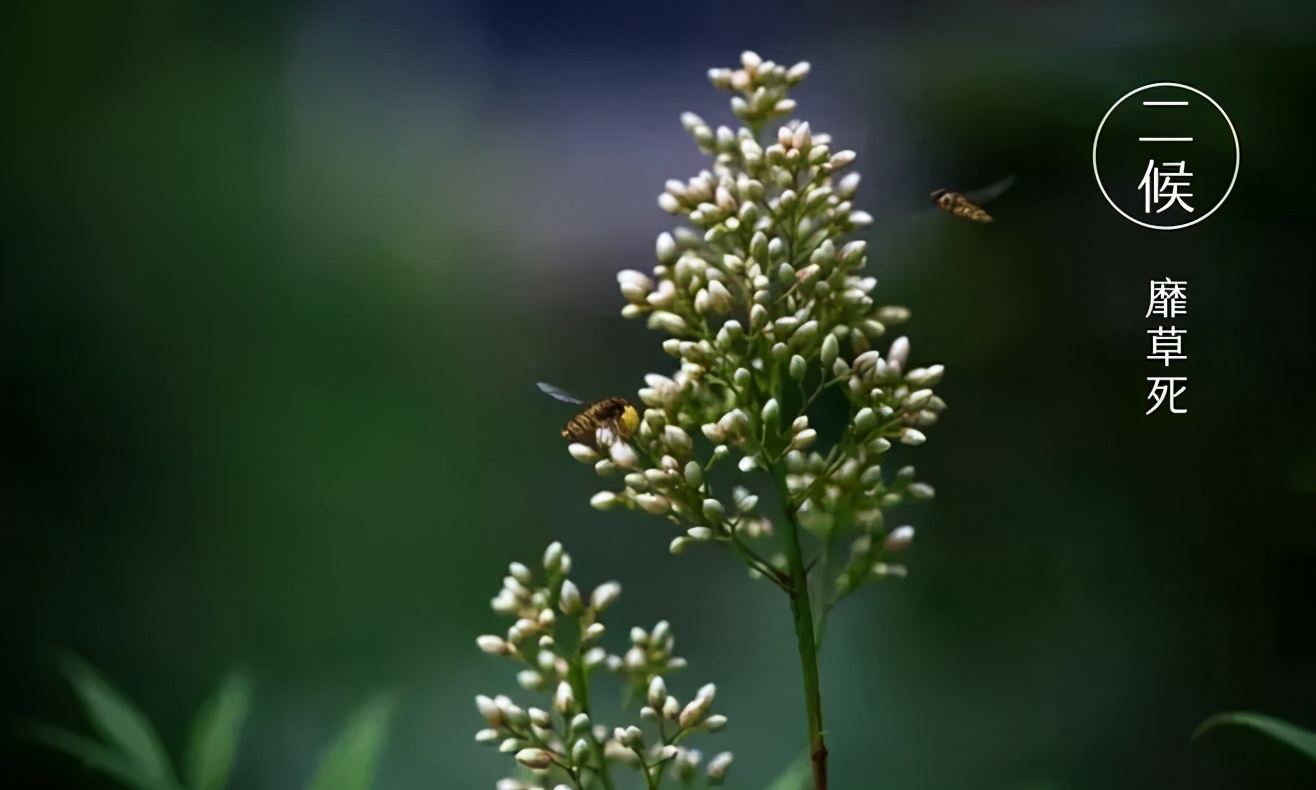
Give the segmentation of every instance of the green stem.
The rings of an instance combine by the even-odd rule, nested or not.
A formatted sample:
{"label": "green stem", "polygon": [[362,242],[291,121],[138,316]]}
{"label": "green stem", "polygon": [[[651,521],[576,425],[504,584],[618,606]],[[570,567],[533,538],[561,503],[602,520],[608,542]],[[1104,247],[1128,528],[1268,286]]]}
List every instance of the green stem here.
{"label": "green stem", "polygon": [[[574,658],[569,667],[569,675],[581,712],[590,717],[591,721],[587,736],[594,756],[598,763],[595,773],[600,779],[605,790],[615,790],[603,746],[594,736],[592,719],[589,703],[589,686],[584,667],[582,646],[584,634],[584,625],[582,621]],[[566,727],[570,729],[570,719]]]}
{"label": "green stem", "polygon": [[[808,581],[799,534],[800,530],[795,511],[786,503],[786,518],[783,527],[783,538],[790,582],[789,594],[802,670],[814,786],[814,790],[827,790],[827,751],[824,738],[819,674],[817,661],[818,653]],[[784,469],[779,464],[773,470],[783,502],[788,503]]]}

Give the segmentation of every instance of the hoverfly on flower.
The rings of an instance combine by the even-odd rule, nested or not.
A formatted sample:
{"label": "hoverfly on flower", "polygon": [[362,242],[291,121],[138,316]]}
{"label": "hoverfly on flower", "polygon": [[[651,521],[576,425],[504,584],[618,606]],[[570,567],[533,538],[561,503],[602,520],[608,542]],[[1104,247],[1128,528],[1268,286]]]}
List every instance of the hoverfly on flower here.
{"label": "hoverfly on flower", "polygon": [[557,387],[538,381],[537,386],[542,391],[557,400],[586,407],[573,417],[561,432],[561,436],[570,442],[583,444],[597,450],[612,444],[617,439],[628,439],[633,435],[641,419],[636,408],[624,398],[612,397],[590,403],[569,394]]}

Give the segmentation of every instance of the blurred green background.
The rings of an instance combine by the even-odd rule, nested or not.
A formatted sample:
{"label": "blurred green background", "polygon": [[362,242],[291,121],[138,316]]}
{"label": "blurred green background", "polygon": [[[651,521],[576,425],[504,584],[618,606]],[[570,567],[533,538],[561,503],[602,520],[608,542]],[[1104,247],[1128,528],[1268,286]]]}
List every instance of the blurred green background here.
{"label": "blurred green background", "polygon": [[[638,7],[584,0],[548,6],[518,3],[13,0],[2,8],[4,74],[3,454],[0,715],[82,724],[49,652],[65,645],[82,653],[142,703],[175,751],[197,706],[235,661],[252,669],[258,692],[232,788],[299,787],[347,712],[377,688],[401,692],[379,788],[491,788],[511,761],[471,741],[480,724],[471,697],[512,688],[509,668],[478,653],[473,637],[500,625],[487,608],[508,560],[533,560],[553,538],[565,541],[582,583],[624,582],[613,628],[670,619],[691,670],[677,694],[714,681],[731,727],[702,746],[736,752],[730,787],[761,788],[803,744],[804,725],[789,615],[783,599],[713,551],[671,558],[663,521],[589,509],[596,478],[566,455],[556,431],[568,415],[532,387],[541,378],[590,396],[634,391],[647,371],[668,372],[656,335],[620,317],[614,272],[651,266],[653,237],[670,224],[654,201],[664,182],[706,166],[676,121],[687,108],[727,124],[725,101],[702,77],[749,47],[780,62],[812,61],[799,115],[860,153],[860,204],[880,218],[868,237],[880,300],[910,306],[914,361],[946,363],[946,418],[908,458],[939,491],[936,502],[892,517],[918,525],[910,578],[855,595],[836,615],[823,660],[824,697],[836,786],[928,790],[1148,790],[1310,787],[1316,772],[1291,754],[1241,730],[1187,739],[1207,714],[1244,707],[1316,725],[1316,331],[1311,141],[1316,80],[1316,4],[1301,2],[682,2]],[[1090,169],[1091,136],[1108,106],[1134,87],[1165,79],[1204,89],[1231,114],[1242,144],[1240,178],[1224,208],[1191,230],[1156,234],[1121,219],[1101,198]],[[1189,281],[1187,416],[1146,415],[1146,282],[1168,276]],[[935,186],[972,188],[1013,171],[1020,176],[986,228],[938,216],[908,223]],[[7,738],[0,747],[7,787],[97,787],[101,781],[65,759]]]}

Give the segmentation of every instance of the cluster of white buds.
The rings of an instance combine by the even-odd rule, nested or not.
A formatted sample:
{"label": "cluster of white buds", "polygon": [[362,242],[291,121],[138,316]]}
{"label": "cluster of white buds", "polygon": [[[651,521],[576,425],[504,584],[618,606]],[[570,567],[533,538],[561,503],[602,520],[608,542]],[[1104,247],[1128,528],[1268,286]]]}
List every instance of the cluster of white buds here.
{"label": "cluster of white buds", "polygon": [[[556,541],[544,552],[541,573],[517,561],[510,564],[501,589],[490,604],[496,613],[515,620],[504,635],[487,634],[477,638],[477,646],[487,654],[513,659],[521,667],[515,678],[523,689],[545,695],[542,707],[520,707],[509,696],[476,696],[476,707],[487,725],[475,735],[478,743],[497,744],[500,751],[511,754],[527,776],[501,780],[498,790],[535,790],[584,787],[591,778],[608,775],[613,764],[627,765],[646,774],[649,787],[657,787],[665,774],[688,784],[697,771],[701,754],[678,743],[696,732],[715,732],[725,726],[727,717],[710,711],[716,689],[709,683],[685,706],[668,693],[664,676],[685,668],[685,660],[673,655],[674,638],[669,623],[661,621],[650,631],[631,629],[629,646],[622,654],[609,654],[603,644],[606,630],[599,616],[616,602],[622,589],[616,582],[602,583],[586,597],[569,577],[573,560]],[[640,725],[649,724],[649,735],[640,726],[610,727],[593,719],[588,702],[595,669],[610,668],[624,683],[648,702],[639,710]],[[705,773],[711,785],[719,783],[731,755],[724,754],[710,762]]]}
{"label": "cluster of white buds", "polygon": [[[770,131],[768,123],[795,111],[789,92],[810,73],[807,62],[787,68],[746,51],[738,69],[711,69],[710,82],[733,94],[732,110],[745,126],[715,128],[693,114],[682,115],[683,125],[714,163],[691,179],[669,181],[658,202],[663,209],[692,223],[659,235],[652,272],[625,270],[618,275],[625,317],[645,317],[650,327],[667,335],[662,347],[678,364],[672,375],[649,374],[637,396],[642,408],[638,430],[625,444],[625,466],[605,459],[594,464],[602,475],[621,475],[622,487],[595,494],[591,503],[599,509],[626,507],[663,517],[680,527],[670,546],[675,554],[695,543],[715,542],[735,551],[756,576],[778,580],[783,567],[756,543],[774,534],[772,520],[759,512],[749,477],[767,471],[775,479],[788,513],[825,541],[846,540],[854,546],[850,566],[824,569],[838,586],[849,589],[867,579],[903,575],[905,568],[887,563],[894,543],[903,549],[909,538],[889,541],[883,515],[901,502],[931,498],[932,486],[914,481],[911,467],[885,477],[881,460],[895,445],[921,445],[947,405],[934,391],[945,371],[942,365],[913,366],[908,337],[887,338],[889,330],[910,320],[909,309],[875,302],[876,277],[865,274],[867,243],[843,238],[873,221],[853,204],[859,183],[853,150],[832,150],[830,137],[792,119]],[[823,438],[811,415],[826,392],[839,392],[850,408],[841,436]],[[732,496],[716,493],[710,477],[719,464],[745,477],[730,484]]]}

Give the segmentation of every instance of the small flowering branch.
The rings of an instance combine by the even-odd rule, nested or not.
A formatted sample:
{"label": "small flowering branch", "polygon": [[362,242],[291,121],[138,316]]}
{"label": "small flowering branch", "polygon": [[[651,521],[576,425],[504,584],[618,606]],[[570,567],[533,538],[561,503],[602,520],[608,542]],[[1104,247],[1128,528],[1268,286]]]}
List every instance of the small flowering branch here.
{"label": "small flowering branch", "polygon": [[[885,528],[885,513],[903,501],[929,499],[935,492],[907,466],[888,476],[880,463],[895,442],[919,446],[947,404],[932,391],[943,375],[943,366],[910,367],[910,340],[897,336],[882,354],[874,345],[911,316],[903,306],[877,306],[871,295],[878,281],[861,273],[867,261],[865,241],[843,239],[873,219],[852,205],[861,177],[848,169],[856,157],[852,150],[831,151],[829,137],[794,119],[779,125],[771,142],[764,141],[764,130],[796,109],[789,94],[810,72],[807,62],[786,68],[746,51],[738,69],[711,69],[711,84],[732,94],[731,109],[744,126],[714,128],[690,112],[681,123],[714,164],[691,179],[667,181],[660,208],[692,223],[659,235],[652,275],[630,269],[618,275],[626,318],[646,318],[649,327],[669,335],[662,348],[679,363],[673,376],[650,374],[638,395],[645,408],[637,430],[629,437],[601,430],[595,447],[573,443],[569,452],[604,476],[622,475],[623,488],[599,493],[591,501],[596,508],[630,507],[666,518],[683,529],[670,546],[675,554],[694,544],[720,544],[789,597],[801,662],[815,790],[827,788],[827,768],[817,656],[829,614],[840,601],[874,579],[905,576],[906,568],[890,561],[912,542],[913,527]],[[809,415],[828,399],[848,405],[847,425],[824,444]],[[776,522],[758,511],[759,496],[750,488],[764,473],[783,510]]]}
{"label": "small flowering branch", "polygon": [[[478,743],[498,743],[501,752],[513,754],[525,776],[500,780],[497,790],[537,790],[552,785],[555,790],[614,789],[611,767],[618,764],[640,771],[649,790],[657,790],[667,776],[687,788],[698,787],[701,752],[681,745],[692,734],[722,730],[727,717],[710,711],[717,691],[712,683],[699,688],[693,699],[684,704],[668,691],[665,677],[685,668],[685,660],[673,654],[674,638],[669,624],[662,620],[649,631],[634,627],[629,634],[629,647],[621,654],[610,654],[602,644],[606,629],[599,617],[620,597],[620,585],[611,581],[598,586],[586,600],[570,577],[571,557],[555,542],[544,553],[541,575],[514,561],[491,607],[497,614],[516,619],[504,636],[483,635],[476,642],[485,653],[511,659],[523,667],[515,677],[522,689],[546,696],[545,707],[522,708],[506,696],[476,696],[477,707],[487,726],[475,735]],[[639,711],[640,724],[611,727],[597,721],[590,705],[591,684],[598,671],[607,671],[647,703]],[[732,759],[726,751],[711,759],[702,775],[703,787],[720,786]]]}

